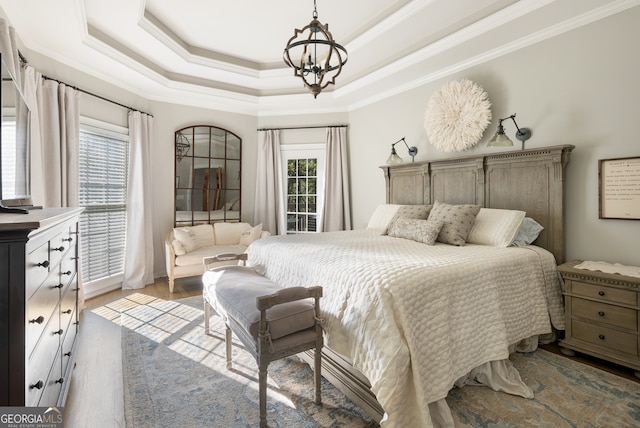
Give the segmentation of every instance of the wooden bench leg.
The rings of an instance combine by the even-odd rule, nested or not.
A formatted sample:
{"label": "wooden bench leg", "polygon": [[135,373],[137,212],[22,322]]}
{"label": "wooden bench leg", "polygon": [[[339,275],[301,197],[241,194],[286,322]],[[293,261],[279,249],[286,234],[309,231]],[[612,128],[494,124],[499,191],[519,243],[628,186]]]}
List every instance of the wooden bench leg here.
{"label": "wooden bench leg", "polygon": [[315,394],[315,404],[321,404],[321,349],[316,345],[315,352],[314,366]]}
{"label": "wooden bench leg", "polygon": [[232,332],[231,328],[227,325],[226,326],[225,336],[226,354],[226,368],[231,370],[232,366]]}
{"label": "wooden bench leg", "polygon": [[268,360],[266,362],[262,361],[259,362],[259,406],[260,424],[260,428],[267,428],[266,406],[267,396],[267,378],[268,374],[267,368],[269,363]]}
{"label": "wooden bench leg", "polygon": [[210,331],[210,326],[211,308],[210,304],[205,300],[204,303],[204,320],[205,334],[211,336]]}

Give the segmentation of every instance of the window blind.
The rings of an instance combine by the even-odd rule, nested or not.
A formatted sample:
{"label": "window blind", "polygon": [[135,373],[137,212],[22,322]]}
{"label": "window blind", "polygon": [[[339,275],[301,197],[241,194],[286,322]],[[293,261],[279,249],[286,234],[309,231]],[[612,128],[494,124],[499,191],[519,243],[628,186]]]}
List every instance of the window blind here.
{"label": "window blind", "polygon": [[79,203],[85,209],[80,219],[82,273],[85,284],[122,274],[124,263],[128,158],[128,138],[126,134],[98,128],[93,126],[81,125],[79,151]]}

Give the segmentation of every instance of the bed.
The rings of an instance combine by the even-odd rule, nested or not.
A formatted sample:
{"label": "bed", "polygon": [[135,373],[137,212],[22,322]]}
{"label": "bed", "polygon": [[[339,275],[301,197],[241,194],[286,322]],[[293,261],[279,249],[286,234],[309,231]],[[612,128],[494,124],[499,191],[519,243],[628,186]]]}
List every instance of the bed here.
{"label": "bed", "polygon": [[[452,386],[476,381],[484,376],[492,387],[527,397],[533,395],[508,362],[508,356],[518,345],[527,350],[535,349],[537,336],[564,329],[561,291],[555,265],[564,261],[564,173],[573,146],[568,145],[383,167],[387,206],[447,206],[476,205],[489,209],[522,211],[545,228],[532,246],[509,247],[468,243],[460,246],[438,243],[432,245],[387,235],[371,221],[368,229],[307,235],[274,236],[257,241],[249,248],[249,264],[281,286],[322,285],[324,289],[323,309],[326,343],[323,359],[323,375],[385,426],[445,426],[452,421],[444,399]],[[505,379],[512,386],[504,388]]]}
{"label": "bed", "polygon": [[205,211],[176,211],[176,215],[175,222],[176,226],[197,224],[200,223],[208,223],[216,221],[240,221],[240,216],[239,211],[235,211],[220,209],[219,210]]}

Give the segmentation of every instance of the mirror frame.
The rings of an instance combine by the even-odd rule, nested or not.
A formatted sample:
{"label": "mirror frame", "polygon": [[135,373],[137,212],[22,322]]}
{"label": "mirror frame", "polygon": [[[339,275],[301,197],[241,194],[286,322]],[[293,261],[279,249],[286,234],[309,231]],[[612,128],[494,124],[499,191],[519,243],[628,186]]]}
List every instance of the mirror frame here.
{"label": "mirror frame", "polygon": [[236,134],[224,128],[212,125],[191,125],[174,132],[174,227],[221,222],[241,222],[241,195],[242,139]]}

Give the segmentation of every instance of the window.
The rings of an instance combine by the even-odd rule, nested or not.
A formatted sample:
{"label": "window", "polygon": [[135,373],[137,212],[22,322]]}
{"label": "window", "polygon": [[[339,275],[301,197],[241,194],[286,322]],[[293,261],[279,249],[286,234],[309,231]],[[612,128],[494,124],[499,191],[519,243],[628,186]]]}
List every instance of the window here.
{"label": "window", "polygon": [[322,211],[323,200],[324,170],[324,145],[310,144],[306,145],[282,145],[283,161],[286,166],[285,176],[286,226],[287,234],[319,232],[320,218]]}
{"label": "window", "polygon": [[85,209],[80,218],[82,276],[87,294],[106,288],[116,288],[115,285],[121,283],[124,264],[128,157],[128,129],[83,118],[80,129],[79,168],[79,204]]}

